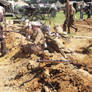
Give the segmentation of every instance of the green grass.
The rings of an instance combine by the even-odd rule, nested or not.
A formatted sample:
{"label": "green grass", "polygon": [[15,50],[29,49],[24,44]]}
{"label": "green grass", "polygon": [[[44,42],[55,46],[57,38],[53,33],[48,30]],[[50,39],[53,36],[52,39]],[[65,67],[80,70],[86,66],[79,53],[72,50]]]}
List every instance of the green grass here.
{"label": "green grass", "polygon": [[[76,20],[79,20],[80,18],[80,12],[77,12],[75,16],[76,16]],[[83,19],[86,19],[87,17],[87,15],[85,13],[83,16]]]}
{"label": "green grass", "polygon": [[[56,16],[56,18],[51,18],[50,21],[52,22],[51,26],[53,26],[53,24],[63,24],[65,19],[65,16],[63,12],[58,12]],[[76,20],[79,20],[80,18],[80,12],[78,12],[74,15],[76,16]],[[5,18],[7,19],[11,19],[15,20],[15,18],[9,17]],[[43,20],[48,24],[49,22],[49,20]],[[82,17],[84,17],[84,19],[88,17],[87,16],[86,14]],[[18,20],[17,18],[16,20]],[[91,17],[92,19],[92,16]]]}
{"label": "green grass", "polygon": [[58,14],[57,12],[56,18],[54,20],[55,23],[58,24],[63,23],[65,19],[65,16],[63,12],[59,12]]}
{"label": "green grass", "polygon": [[[65,19],[65,16],[63,12],[59,12],[58,14],[57,12],[57,15],[55,19],[53,19],[53,22],[57,24],[63,24]],[[76,16],[76,20],[79,20],[80,18],[80,12],[78,12],[74,15]],[[87,17],[86,13],[83,17],[84,17],[85,20]]]}
{"label": "green grass", "polygon": [[[63,24],[65,19],[65,16],[63,12],[58,12],[56,16],[56,18],[52,19],[51,18],[52,23],[51,26],[53,26],[53,22],[55,24]],[[76,20],[79,20],[80,18],[80,12],[77,12],[75,15]],[[85,14],[84,13],[83,19],[87,19],[87,15]],[[91,17],[92,19],[92,16]]]}
{"label": "green grass", "polygon": [[63,12],[58,12],[55,18],[52,18],[49,20],[45,20],[48,25],[50,20],[51,21],[51,26],[53,26],[53,24],[63,24],[65,19],[65,16]]}

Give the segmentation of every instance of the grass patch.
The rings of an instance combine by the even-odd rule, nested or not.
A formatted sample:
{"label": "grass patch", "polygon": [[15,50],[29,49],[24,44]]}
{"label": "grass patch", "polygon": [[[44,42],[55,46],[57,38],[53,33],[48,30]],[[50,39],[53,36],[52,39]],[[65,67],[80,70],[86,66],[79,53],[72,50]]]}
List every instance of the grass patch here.
{"label": "grass patch", "polygon": [[[63,24],[65,19],[65,16],[63,12],[61,11],[62,12],[57,12],[57,14],[55,18],[51,18],[50,21],[52,22],[51,26],[53,26],[53,22],[55,24]],[[74,15],[76,16],[76,20],[79,20],[80,18],[80,12],[78,12]],[[20,20],[15,18],[15,17],[6,17],[6,19],[7,19]],[[49,20],[43,20],[48,24],[49,22]],[[86,13],[83,17],[84,17],[85,20],[87,17]],[[91,17],[92,19],[92,16]]]}
{"label": "grass patch", "polygon": [[63,24],[64,20],[65,20],[65,16],[63,12],[59,12],[58,14],[57,12],[56,18],[54,20],[55,23],[58,24]]}
{"label": "grass patch", "polygon": [[[51,21],[56,24],[63,24],[65,19],[65,16],[63,12],[58,12],[55,18],[53,19],[52,17]],[[80,12],[78,12],[74,15],[76,16],[76,20],[79,20],[80,18]],[[87,17],[86,13],[83,17],[85,20]],[[92,16],[91,15],[91,17],[92,17]],[[53,24],[52,25],[53,27]]]}

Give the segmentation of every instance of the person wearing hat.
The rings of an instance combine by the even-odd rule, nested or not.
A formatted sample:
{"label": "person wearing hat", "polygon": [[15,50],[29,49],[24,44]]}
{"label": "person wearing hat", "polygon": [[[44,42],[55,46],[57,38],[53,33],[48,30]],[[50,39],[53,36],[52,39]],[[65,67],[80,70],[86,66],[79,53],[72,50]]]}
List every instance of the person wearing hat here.
{"label": "person wearing hat", "polygon": [[42,25],[38,22],[33,22],[31,23],[33,32],[32,33],[32,38],[35,45],[41,45],[42,46],[45,42],[45,38],[43,33],[40,27]]}
{"label": "person wearing hat", "polygon": [[33,21],[31,22],[27,20],[25,22],[26,27],[25,32],[26,30],[26,38],[27,36],[28,40],[31,40],[33,44],[42,46],[44,49],[46,46],[46,37],[44,36],[50,35],[50,26],[49,26],[45,24],[40,21]]}
{"label": "person wearing hat", "polygon": [[5,39],[3,38],[5,38],[3,34],[3,30],[2,23],[4,18],[5,10],[1,5],[0,7],[0,37],[1,49],[1,56],[4,56],[5,55],[7,51],[6,50],[6,46]]}

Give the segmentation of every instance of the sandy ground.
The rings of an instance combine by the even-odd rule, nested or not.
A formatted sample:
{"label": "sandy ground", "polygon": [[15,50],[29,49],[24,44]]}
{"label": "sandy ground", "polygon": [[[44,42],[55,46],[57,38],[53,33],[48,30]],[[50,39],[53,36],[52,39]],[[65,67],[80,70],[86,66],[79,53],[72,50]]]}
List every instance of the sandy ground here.
{"label": "sandy ground", "polygon": [[[60,64],[54,63],[42,63],[39,67],[39,63],[35,61],[41,57],[36,55],[32,54],[31,57],[26,57],[26,55],[20,52],[19,44],[24,43],[30,42],[26,40],[24,36],[23,36],[18,33],[14,33],[12,32],[7,34],[6,38],[7,48],[9,48],[10,52],[6,55],[5,56],[0,58],[0,92],[92,92],[92,37],[92,19],[88,19],[90,20],[79,21],[75,24],[78,28],[78,32],[76,34],[72,29],[72,33],[73,33],[68,43],[65,44],[66,48],[71,48],[71,50],[75,53],[71,54],[67,54],[68,58],[74,62],[74,64],[66,63],[58,63]],[[52,53],[47,52],[47,57],[48,55],[49,59],[59,59],[63,58],[61,54],[56,52]],[[72,36],[82,36],[91,37],[89,38],[75,38]]]}

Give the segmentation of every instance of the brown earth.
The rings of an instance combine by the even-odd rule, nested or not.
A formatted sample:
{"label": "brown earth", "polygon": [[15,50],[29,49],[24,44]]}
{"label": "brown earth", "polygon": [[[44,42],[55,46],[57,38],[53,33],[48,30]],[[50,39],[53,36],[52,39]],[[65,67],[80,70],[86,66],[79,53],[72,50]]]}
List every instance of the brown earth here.
{"label": "brown earth", "polygon": [[[74,33],[72,29],[72,34],[70,36],[69,42],[65,44],[66,48],[70,48],[74,53],[70,54],[71,53],[66,53],[66,54],[68,57],[68,59],[73,61],[73,63],[72,64],[68,63],[40,63],[40,66],[38,62],[35,62],[42,57],[41,55],[39,56],[32,54],[30,55],[32,56],[28,56],[22,52],[21,52],[20,48],[20,44],[23,44],[30,43],[30,41],[27,41],[25,37],[18,33],[10,32],[11,33],[6,33],[6,38],[7,48],[9,49],[9,53],[3,57],[0,58],[0,74],[1,72],[0,79],[0,92],[92,92],[92,37],[92,19],[87,19],[89,20],[79,21],[76,24],[77,28],[78,26],[78,32],[76,33]],[[51,53],[47,51],[46,50],[45,55],[50,59],[58,59],[56,60],[64,59],[62,55],[59,53],[55,52]],[[12,30],[16,29],[20,29],[21,27],[14,25],[13,24],[14,28],[9,27],[6,29],[10,29]],[[83,38],[77,37],[77,38],[73,36],[86,36]]]}

